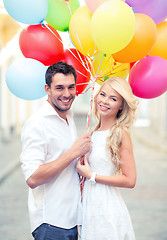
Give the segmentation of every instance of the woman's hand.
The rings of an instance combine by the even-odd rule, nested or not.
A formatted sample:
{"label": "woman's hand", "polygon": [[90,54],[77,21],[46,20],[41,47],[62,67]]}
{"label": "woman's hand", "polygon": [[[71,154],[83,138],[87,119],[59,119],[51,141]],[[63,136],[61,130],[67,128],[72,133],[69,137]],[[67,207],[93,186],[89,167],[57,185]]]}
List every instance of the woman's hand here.
{"label": "woman's hand", "polygon": [[79,159],[76,166],[76,170],[79,174],[79,175],[88,178],[86,179],[90,179],[92,175],[92,171],[88,163],[86,155],[84,158],[84,162],[83,164],[83,159],[82,157],[80,158]]}

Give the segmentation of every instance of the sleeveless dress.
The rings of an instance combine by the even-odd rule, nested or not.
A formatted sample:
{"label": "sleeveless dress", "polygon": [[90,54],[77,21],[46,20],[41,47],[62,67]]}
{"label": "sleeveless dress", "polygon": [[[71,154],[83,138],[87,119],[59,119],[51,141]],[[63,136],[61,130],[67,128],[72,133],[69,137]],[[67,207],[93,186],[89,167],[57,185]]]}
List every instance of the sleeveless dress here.
{"label": "sleeveless dress", "polygon": [[[130,216],[126,206],[121,196],[118,188],[103,184],[98,183],[92,184],[86,179],[83,192],[83,220],[82,229],[81,240],[135,240],[135,237],[132,225]],[[93,146],[92,151],[89,158],[89,163],[93,172],[95,172],[100,175],[107,176],[115,175],[115,165],[111,160],[107,151],[106,146],[106,139],[109,133],[109,129],[105,131],[97,131],[93,133],[92,138],[92,142]]]}

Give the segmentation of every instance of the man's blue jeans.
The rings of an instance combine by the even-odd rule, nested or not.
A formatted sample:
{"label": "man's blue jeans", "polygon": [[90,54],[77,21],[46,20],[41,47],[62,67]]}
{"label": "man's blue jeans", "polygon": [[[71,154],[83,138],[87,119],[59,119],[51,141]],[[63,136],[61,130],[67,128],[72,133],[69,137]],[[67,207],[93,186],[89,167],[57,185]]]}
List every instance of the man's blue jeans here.
{"label": "man's blue jeans", "polygon": [[43,223],[38,228],[34,230],[32,234],[35,240],[77,240],[78,238],[78,234],[77,227],[75,227],[71,229],[66,229],[53,226],[49,224]]}

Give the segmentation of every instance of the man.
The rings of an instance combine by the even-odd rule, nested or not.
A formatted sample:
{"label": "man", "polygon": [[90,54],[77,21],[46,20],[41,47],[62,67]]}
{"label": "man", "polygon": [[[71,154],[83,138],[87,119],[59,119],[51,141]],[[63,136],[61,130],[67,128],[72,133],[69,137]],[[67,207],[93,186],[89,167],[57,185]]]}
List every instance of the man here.
{"label": "man", "polygon": [[45,90],[48,96],[48,99],[42,108],[29,119],[25,124],[22,131],[22,150],[21,157],[22,167],[26,181],[29,187],[29,200],[28,202],[32,234],[35,240],[43,240],[47,239],[52,240],[77,240],[78,235],[77,230],[77,225],[81,225],[80,193],[79,178],[75,168],[77,158],[84,155],[91,150],[90,134],[87,133],[76,140],[76,129],[71,115],[70,108],[76,93],[76,74],[73,67],[63,62],[58,62],[49,67],[46,72],[46,81]]}

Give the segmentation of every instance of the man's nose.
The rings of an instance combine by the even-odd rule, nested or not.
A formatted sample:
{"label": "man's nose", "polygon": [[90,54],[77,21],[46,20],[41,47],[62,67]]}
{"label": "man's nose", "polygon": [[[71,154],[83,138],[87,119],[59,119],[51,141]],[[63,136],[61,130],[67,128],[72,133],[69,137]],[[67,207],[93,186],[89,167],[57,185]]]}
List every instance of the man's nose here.
{"label": "man's nose", "polygon": [[69,89],[64,89],[63,95],[65,95],[63,96],[67,98],[70,97],[71,94],[70,93]]}

